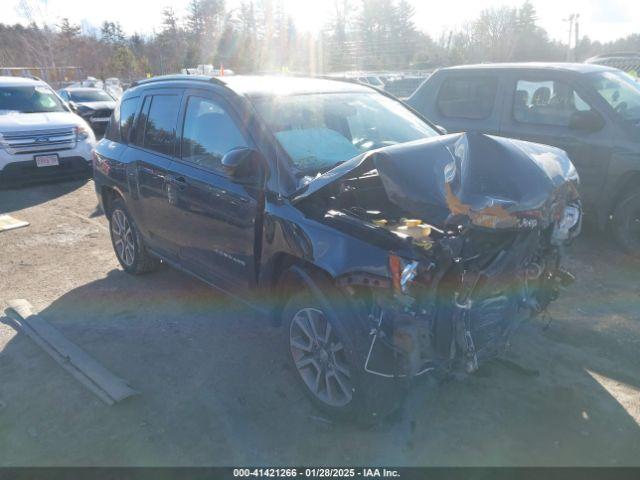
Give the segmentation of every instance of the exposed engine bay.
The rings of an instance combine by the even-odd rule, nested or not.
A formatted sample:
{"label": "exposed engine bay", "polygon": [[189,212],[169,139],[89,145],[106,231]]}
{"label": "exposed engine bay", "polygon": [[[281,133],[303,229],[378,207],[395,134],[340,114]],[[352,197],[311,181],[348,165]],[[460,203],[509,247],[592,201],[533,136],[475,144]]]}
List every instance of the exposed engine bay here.
{"label": "exposed engine bay", "polygon": [[338,284],[365,314],[371,341],[364,369],[370,373],[390,377],[412,377],[440,368],[474,372],[482,362],[502,353],[512,332],[524,321],[544,312],[563,287],[573,282],[573,275],[562,267],[563,248],[580,233],[582,213],[577,191],[578,176],[565,153],[551,147],[478,134],[455,134],[374,150],[341,165],[310,182],[294,200],[310,217],[389,251],[385,276],[366,268],[340,276]]}

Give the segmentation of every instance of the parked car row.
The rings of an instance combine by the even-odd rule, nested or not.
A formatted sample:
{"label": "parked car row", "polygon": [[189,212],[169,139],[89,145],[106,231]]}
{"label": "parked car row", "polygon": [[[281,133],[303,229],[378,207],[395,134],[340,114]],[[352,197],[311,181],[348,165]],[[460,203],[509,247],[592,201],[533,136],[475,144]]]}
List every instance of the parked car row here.
{"label": "parked car row", "polygon": [[[437,71],[409,101],[413,109],[393,96],[365,85],[332,80],[294,77],[174,75],[143,80],[126,91],[115,107],[103,139],[94,147],[93,132],[46,85],[23,82],[30,87],[12,101],[0,91],[0,110],[9,110],[15,121],[12,128],[24,136],[32,130],[23,101],[58,111],[76,122],[73,149],[86,144],[89,155],[93,148],[93,173],[98,200],[108,219],[114,251],[123,269],[132,274],[148,273],[164,261],[241,300],[269,316],[282,330],[292,368],[303,390],[318,407],[331,415],[373,421],[397,408],[411,379],[424,375],[472,371],[502,352],[519,323],[542,313],[574,279],[563,263],[565,247],[581,232],[582,214],[578,174],[568,155],[597,154],[595,146],[572,149],[585,134],[599,134],[602,145],[621,132],[605,123],[614,119],[585,87],[591,85],[616,114],[635,118],[635,93],[614,70],[592,70],[605,76],[598,81],[574,82],[565,75],[580,73],[578,67],[549,67],[542,71],[484,67]],[[43,150],[27,151],[19,163],[37,169],[58,168],[66,154],[43,133]],[[547,137],[563,128],[575,138],[564,149],[516,138],[526,136],[524,125],[543,125],[554,120]],[[632,141],[617,140],[631,166],[635,160]],[[1,126],[3,151],[13,147]],[[40,155],[56,156],[48,167]],[[602,169],[594,157],[589,165]],[[602,175],[612,175],[608,164]]]}
{"label": "parked car row", "polygon": [[374,87],[385,91],[400,99],[406,99],[419,87],[430,74],[430,72],[424,71],[412,71],[410,72],[349,72],[333,73],[327,76],[328,79],[342,80],[356,82]]}

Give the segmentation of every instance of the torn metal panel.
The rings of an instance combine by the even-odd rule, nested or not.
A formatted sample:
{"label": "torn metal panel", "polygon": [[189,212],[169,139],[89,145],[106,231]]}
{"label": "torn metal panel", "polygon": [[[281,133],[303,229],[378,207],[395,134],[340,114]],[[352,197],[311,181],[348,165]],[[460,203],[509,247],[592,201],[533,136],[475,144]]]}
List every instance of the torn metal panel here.
{"label": "torn metal panel", "polygon": [[13,300],[8,302],[9,308],[6,312],[32,340],[42,348],[58,363],[74,377],[106,403],[111,405],[138,393],[127,385],[126,381],[114,375],[84,351],[64,337],[60,332],[38,315],[34,313],[31,305],[25,300]]}

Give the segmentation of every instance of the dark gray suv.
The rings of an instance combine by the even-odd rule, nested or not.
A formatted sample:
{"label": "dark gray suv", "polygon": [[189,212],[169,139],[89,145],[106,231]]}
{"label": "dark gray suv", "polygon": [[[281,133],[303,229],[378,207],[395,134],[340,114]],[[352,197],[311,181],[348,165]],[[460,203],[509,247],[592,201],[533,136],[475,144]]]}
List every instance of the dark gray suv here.
{"label": "dark gray suv", "polygon": [[519,323],[542,313],[574,277],[563,268],[564,246],[579,234],[581,221],[576,172],[565,153],[556,148],[479,134],[440,135],[433,126],[391,97],[362,85],[301,77],[235,76],[220,78],[181,75],[146,79],[125,92],[94,155],[94,179],[99,201],[108,218],[115,255],[125,271],[136,275],[153,270],[162,260],[255,307],[281,326],[292,369],[307,396],[323,411],[339,417],[373,422],[398,407],[411,380],[423,375],[476,370],[481,363],[501,354]]}
{"label": "dark gray suv", "polygon": [[630,76],[614,68],[590,64],[520,63],[461,66],[437,70],[406,102],[426,117],[450,131],[476,131],[556,146],[566,151],[577,169],[581,180],[580,191],[587,214],[602,228],[611,225],[622,246],[631,253],[640,254],[640,86]]}

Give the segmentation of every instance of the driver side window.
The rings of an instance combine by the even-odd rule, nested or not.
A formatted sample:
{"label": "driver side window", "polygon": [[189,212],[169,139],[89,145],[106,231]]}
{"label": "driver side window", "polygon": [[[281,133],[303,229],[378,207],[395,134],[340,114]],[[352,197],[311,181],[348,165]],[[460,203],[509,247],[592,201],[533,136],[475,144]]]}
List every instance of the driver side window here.
{"label": "driver side window", "polygon": [[221,164],[222,157],[229,151],[235,148],[249,146],[231,117],[223,107],[212,99],[201,97],[191,96],[188,100],[185,116],[181,144],[181,157],[183,161],[195,164],[218,173],[224,173]]}
{"label": "driver side window", "polygon": [[591,110],[589,104],[581,98],[571,85],[564,81],[551,80],[518,80],[514,96],[513,109],[513,116],[516,121],[523,123],[565,127],[569,127],[573,115],[578,112],[586,112]]}

